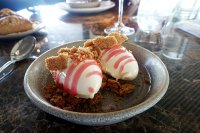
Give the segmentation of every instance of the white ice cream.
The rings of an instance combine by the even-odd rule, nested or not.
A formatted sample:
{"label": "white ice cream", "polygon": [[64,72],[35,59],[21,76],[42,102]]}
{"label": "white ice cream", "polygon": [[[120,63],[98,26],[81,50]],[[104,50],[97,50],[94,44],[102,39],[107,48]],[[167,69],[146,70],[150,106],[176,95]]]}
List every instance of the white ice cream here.
{"label": "white ice cream", "polygon": [[104,71],[109,74],[113,77],[117,79],[128,80],[132,80],[136,78],[138,74],[139,68],[138,69],[138,64],[136,60],[132,54],[133,53],[128,52],[124,47],[120,46],[116,46],[110,49],[104,49],[102,52],[102,56],[101,60],[102,66]]}
{"label": "white ice cream", "polygon": [[57,76],[56,82],[63,85],[65,91],[70,93],[75,96],[81,98],[93,98],[94,96],[99,90],[101,86],[102,82],[102,72],[100,68],[97,64],[95,60],[88,59],[79,63],[78,65],[72,66],[73,62],[72,64],[69,60],[68,65],[68,66],[65,70],[61,71],[57,71],[58,78]]}

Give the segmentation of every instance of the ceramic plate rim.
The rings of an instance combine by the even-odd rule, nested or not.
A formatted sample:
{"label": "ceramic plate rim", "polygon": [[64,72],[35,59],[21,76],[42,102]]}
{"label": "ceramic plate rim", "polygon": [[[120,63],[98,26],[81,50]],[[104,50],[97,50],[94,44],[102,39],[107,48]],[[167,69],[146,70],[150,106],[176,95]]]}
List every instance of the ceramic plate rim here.
{"label": "ceramic plate rim", "polygon": [[[87,8],[72,8],[65,2],[60,2],[56,4],[57,7],[63,10],[65,10],[72,13],[86,13],[84,14],[91,13],[96,13],[100,12],[105,11],[114,7],[115,5],[115,3],[111,1],[102,1],[99,7]],[[105,2],[110,2],[110,4],[106,6],[101,6],[103,5],[102,3]]]}

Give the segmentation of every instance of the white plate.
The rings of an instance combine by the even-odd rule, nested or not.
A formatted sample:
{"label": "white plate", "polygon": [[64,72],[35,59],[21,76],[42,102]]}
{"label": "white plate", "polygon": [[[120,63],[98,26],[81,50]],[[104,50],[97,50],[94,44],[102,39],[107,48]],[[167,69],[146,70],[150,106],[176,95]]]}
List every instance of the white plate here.
{"label": "white plate", "polygon": [[65,2],[61,2],[55,5],[59,7],[58,8],[65,10],[72,13],[80,13],[84,14],[93,13],[98,13],[104,11],[105,11],[114,7],[115,5],[115,3],[111,1],[102,1],[99,7],[87,8],[72,8]]}
{"label": "white plate", "polygon": [[14,33],[6,35],[0,35],[0,39],[14,39],[23,37],[29,35],[38,31],[45,27],[44,24],[40,23],[35,23],[33,27],[33,29],[23,32]]}

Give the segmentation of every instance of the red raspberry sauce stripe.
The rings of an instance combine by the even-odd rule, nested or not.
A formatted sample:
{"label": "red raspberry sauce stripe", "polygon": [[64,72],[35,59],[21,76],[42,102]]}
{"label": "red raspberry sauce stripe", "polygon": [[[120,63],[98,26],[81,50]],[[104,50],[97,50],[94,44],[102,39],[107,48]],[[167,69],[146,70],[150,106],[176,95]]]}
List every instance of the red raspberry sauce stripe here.
{"label": "red raspberry sauce stripe", "polygon": [[93,61],[91,62],[89,62],[83,63],[75,73],[73,79],[71,90],[71,94],[74,96],[78,95],[77,94],[77,88],[80,77],[84,70],[88,67],[92,65],[97,65],[97,63]]}
{"label": "red raspberry sauce stripe", "polygon": [[127,60],[120,68],[119,74],[120,72],[121,74],[124,69],[125,65],[131,62],[136,61],[134,58],[131,58]]}
{"label": "red raspberry sauce stripe", "polygon": [[86,78],[89,78],[90,76],[97,75],[101,77],[102,79],[103,77],[102,72],[98,71],[92,71],[88,73],[87,72]]}
{"label": "red raspberry sauce stripe", "polygon": [[114,67],[114,69],[117,69],[120,63],[125,60],[129,58],[133,58],[129,55],[126,55],[121,57],[115,62]]}
{"label": "red raspberry sauce stripe", "polygon": [[88,90],[90,93],[94,93],[94,88],[90,87],[89,86]]}
{"label": "red raspberry sauce stripe", "polygon": [[103,55],[109,51],[111,49],[104,49],[102,53],[102,55]]}
{"label": "red raspberry sauce stripe", "polygon": [[110,52],[114,50],[119,48],[120,46],[121,45],[116,45],[111,48],[105,49],[104,49],[102,53],[103,56],[105,54],[109,51]]}
{"label": "red raspberry sauce stripe", "polygon": [[107,62],[114,56],[118,55],[119,54],[125,53],[125,50],[121,49],[117,49],[117,50],[110,52],[111,53],[107,56],[106,61]]}
{"label": "red raspberry sauce stripe", "polygon": [[66,72],[66,76],[64,84],[64,90],[66,91],[70,90],[69,84],[70,80],[70,79],[72,76],[72,74],[76,66],[75,67],[73,63],[72,65],[70,65]]}
{"label": "red raspberry sauce stripe", "polygon": [[60,82],[60,80],[59,73],[55,72],[56,76],[56,83],[59,84]]}

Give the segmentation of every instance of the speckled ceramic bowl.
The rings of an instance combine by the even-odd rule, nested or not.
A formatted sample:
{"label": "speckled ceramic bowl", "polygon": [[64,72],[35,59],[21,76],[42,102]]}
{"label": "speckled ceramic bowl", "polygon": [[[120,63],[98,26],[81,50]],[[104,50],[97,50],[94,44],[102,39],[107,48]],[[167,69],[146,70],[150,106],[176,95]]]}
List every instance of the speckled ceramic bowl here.
{"label": "speckled ceramic bowl", "polygon": [[[27,95],[34,104],[41,109],[48,113],[66,120],[72,122],[85,125],[106,125],[115,123],[123,121],[145,111],[156,104],[164,95],[167,90],[169,82],[169,75],[167,70],[165,66],[161,60],[156,55],[149,51],[137,45],[129,43],[124,43],[123,46],[132,51],[133,54],[137,60],[139,64],[140,73],[137,79],[135,79],[138,83],[140,87],[136,88],[135,92],[124,98],[120,101],[118,101],[119,106],[114,110],[109,111],[105,113],[86,113],[70,111],[64,110],[54,106],[49,103],[44,97],[44,88],[46,84],[52,80],[51,76],[49,72],[45,67],[44,62],[45,58],[56,54],[59,49],[63,47],[82,46],[84,41],[78,41],[76,42],[72,42],[55,48],[50,50],[43,54],[30,65],[26,72],[24,79],[24,88]],[[110,99],[102,98],[107,100],[101,108],[104,107],[114,106],[116,104]],[[148,77],[151,83],[150,85],[145,85],[142,79],[144,75],[148,75]]]}

